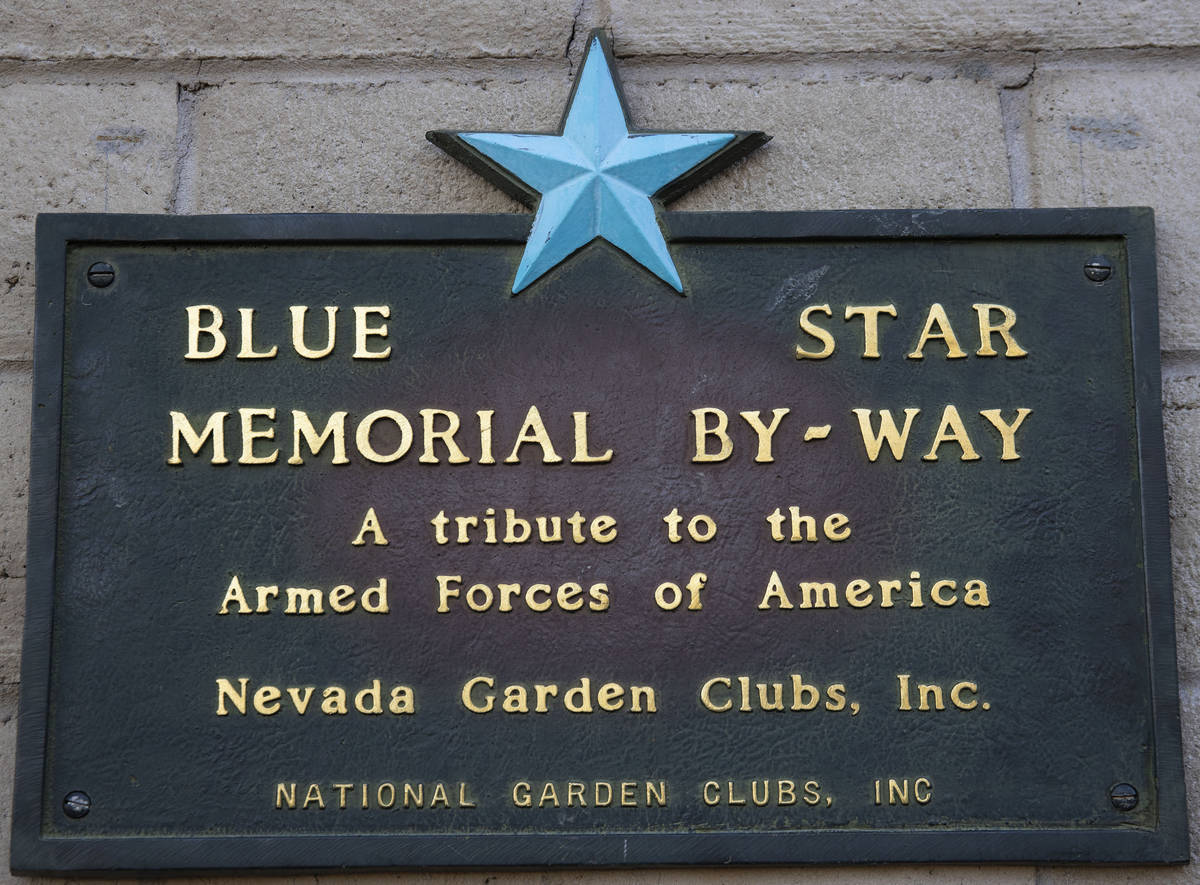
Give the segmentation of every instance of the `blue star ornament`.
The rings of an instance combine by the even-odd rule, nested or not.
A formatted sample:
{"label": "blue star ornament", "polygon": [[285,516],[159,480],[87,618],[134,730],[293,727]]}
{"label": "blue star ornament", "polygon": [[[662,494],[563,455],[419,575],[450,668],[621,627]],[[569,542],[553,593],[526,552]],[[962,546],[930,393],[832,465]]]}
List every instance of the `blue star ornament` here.
{"label": "blue star ornament", "polygon": [[682,294],[683,286],[670,254],[658,218],[663,204],[770,140],[763,132],[657,132],[630,129],[609,42],[601,31],[594,31],[557,134],[433,131],[426,134],[428,139],[537,211],[512,288],[514,295],[598,237],[610,242]]}

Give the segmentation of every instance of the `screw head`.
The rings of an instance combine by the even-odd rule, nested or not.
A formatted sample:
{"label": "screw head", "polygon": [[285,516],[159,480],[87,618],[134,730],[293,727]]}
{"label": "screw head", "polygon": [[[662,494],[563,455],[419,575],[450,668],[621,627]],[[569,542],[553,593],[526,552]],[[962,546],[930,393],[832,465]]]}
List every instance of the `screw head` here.
{"label": "screw head", "polygon": [[84,817],[89,813],[91,801],[89,796],[85,793],[81,791],[73,791],[66,796],[63,801],[64,814],[73,819],[79,819]]}
{"label": "screw head", "polygon": [[93,286],[97,288],[105,288],[112,284],[115,278],[115,270],[112,265],[106,262],[96,262],[89,267],[87,273],[88,282]]}
{"label": "screw head", "polygon": [[1093,282],[1102,282],[1108,279],[1112,272],[1112,265],[1110,260],[1104,256],[1097,256],[1088,260],[1084,266],[1084,272],[1087,279]]}
{"label": "screw head", "polygon": [[1109,796],[1113,807],[1120,811],[1127,812],[1132,810],[1137,806],[1139,798],[1137,790],[1131,785],[1127,783],[1121,783],[1113,786],[1110,790]]}

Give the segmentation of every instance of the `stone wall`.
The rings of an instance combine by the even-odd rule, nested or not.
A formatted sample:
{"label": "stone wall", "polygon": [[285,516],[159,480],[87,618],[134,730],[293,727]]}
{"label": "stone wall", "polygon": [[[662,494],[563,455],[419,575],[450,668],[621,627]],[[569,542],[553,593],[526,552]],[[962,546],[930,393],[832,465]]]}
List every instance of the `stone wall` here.
{"label": "stone wall", "polygon": [[[522,211],[520,207],[423,139],[426,128],[545,130],[557,124],[590,27],[610,27],[635,126],[764,130],[775,136],[766,148],[684,197],[672,208],[713,210],[1150,205],[1157,211],[1164,384],[1184,731],[1194,853],[1200,850],[1200,290],[1200,188],[1200,6],[1192,0],[897,0],[888,3],[824,0],[453,0],[425,4],[354,0],[213,0],[162,4],[139,0],[9,0],[0,11],[0,487],[0,843],[7,846],[23,611],[34,276],[33,219],[46,210],[164,213]],[[929,867],[378,876],[379,882],[543,883],[926,882],[1200,882],[1200,865],[1180,868]]]}

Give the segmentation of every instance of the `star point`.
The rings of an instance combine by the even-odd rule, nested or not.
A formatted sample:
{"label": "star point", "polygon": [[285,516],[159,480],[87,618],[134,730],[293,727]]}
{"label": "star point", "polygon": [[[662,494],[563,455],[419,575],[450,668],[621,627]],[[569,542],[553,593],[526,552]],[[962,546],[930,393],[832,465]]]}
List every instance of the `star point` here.
{"label": "star point", "polygon": [[763,132],[657,132],[631,129],[616,74],[610,46],[602,32],[594,30],[557,134],[437,131],[426,133],[430,140],[536,210],[525,249],[511,291],[516,294],[597,238],[606,240],[682,294],[683,285],[668,248],[659,219],[665,193],[675,197],[769,140]]}

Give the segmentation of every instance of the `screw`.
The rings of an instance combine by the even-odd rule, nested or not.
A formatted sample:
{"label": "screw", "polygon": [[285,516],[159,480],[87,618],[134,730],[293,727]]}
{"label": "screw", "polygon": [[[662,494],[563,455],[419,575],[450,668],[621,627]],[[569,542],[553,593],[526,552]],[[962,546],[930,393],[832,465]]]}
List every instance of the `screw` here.
{"label": "screw", "polygon": [[66,796],[63,801],[63,808],[66,815],[73,819],[79,819],[84,817],[89,813],[91,802],[90,798],[86,793],[79,791],[73,791]]}
{"label": "screw", "polygon": [[1127,783],[1120,783],[1112,787],[1109,794],[1112,804],[1117,810],[1125,812],[1131,811],[1137,806],[1139,798],[1137,790],[1131,785]]}
{"label": "screw", "polygon": [[96,262],[89,267],[87,273],[88,282],[93,286],[97,288],[105,288],[112,284],[115,278],[115,271],[111,264],[104,262]]}
{"label": "screw", "polygon": [[1108,279],[1112,272],[1112,266],[1110,260],[1103,256],[1097,256],[1090,259],[1084,266],[1084,273],[1088,280],[1099,283]]}

